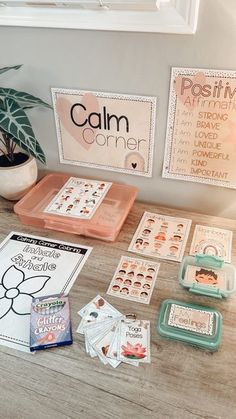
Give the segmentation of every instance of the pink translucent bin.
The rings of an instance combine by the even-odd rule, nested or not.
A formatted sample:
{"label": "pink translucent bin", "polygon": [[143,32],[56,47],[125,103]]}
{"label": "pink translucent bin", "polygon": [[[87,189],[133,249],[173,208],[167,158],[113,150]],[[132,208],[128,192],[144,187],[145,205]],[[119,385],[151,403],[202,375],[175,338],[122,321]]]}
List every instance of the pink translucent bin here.
{"label": "pink translucent bin", "polygon": [[117,184],[112,184],[101,204],[96,211],[92,218],[88,220],[62,216],[43,212],[49,203],[71,176],[67,174],[57,173],[53,173],[46,176],[17,203],[14,205],[14,210],[19,216],[21,223],[28,225],[32,225],[36,227],[49,229],[93,237],[108,241],[114,241],[119,233],[124,222],[133,204],[137,194],[137,188],[125,185]]}

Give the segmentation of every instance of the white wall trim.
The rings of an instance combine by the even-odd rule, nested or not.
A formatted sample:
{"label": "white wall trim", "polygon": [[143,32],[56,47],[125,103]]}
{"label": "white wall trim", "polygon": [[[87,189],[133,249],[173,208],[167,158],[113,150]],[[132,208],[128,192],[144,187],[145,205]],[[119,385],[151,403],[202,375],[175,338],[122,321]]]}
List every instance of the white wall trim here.
{"label": "white wall trim", "polygon": [[100,30],[123,31],[148,32],[170,33],[181,34],[191,34],[195,33],[197,25],[199,5],[200,0],[172,0],[169,2],[164,2],[159,11],[155,12],[110,11],[100,10],[102,11],[77,10],[53,8],[8,7],[4,6],[0,7],[0,26],[12,26],[35,27],[81,29]]}

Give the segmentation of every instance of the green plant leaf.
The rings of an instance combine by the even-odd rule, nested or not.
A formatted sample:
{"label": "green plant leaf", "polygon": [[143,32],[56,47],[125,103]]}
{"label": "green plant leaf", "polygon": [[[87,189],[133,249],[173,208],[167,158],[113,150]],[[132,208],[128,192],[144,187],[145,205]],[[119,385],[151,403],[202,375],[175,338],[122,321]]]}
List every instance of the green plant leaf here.
{"label": "green plant leaf", "polygon": [[8,97],[13,99],[17,102],[23,107],[25,104],[28,108],[27,104],[31,107],[43,106],[52,109],[51,105],[48,104],[39,98],[25,92],[18,91],[14,89],[1,87],[0,90],[0,97],[5,98],[3,97]]}
{"label": "green plant leaf", "polygon": [[0,107],[0,127],[14,138],[13,141],[29,154],[33,156],[41,162],[45,164],[46,161],[44,153],[35,137],[31,124],[25,112],[13,98],[6,97],[3,102],[4,107]]}
{"label": "green plant leaf", "polygon": [[12,69],[17,70],[23,65],[17,65],[15,66],[0,68],[0,74],[4,74],[3,73],[8,71]]}

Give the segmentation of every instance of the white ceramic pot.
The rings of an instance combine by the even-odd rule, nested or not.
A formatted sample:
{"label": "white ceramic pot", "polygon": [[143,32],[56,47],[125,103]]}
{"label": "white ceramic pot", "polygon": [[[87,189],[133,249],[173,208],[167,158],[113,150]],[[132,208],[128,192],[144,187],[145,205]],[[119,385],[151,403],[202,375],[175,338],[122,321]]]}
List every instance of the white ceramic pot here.
{"label": "white ceramic pot", "polygon": [[29,190],[37,181],[38,172],[36,160],[34,157],[30,156],[27,161],[19,165],[11,167],[0,167],[0,195],[5,198],[9,200],[18,200],[26,194]]}

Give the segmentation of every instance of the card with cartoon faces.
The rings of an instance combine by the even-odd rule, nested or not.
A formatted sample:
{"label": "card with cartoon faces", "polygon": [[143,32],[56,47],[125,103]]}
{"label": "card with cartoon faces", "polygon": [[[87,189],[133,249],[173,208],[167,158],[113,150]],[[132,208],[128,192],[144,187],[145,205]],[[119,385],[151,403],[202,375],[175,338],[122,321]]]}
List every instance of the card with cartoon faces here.
{"label": "card with cartoon faces", "polygon": [[129,246],[128,251],[159,258],[177,261],[181,261],[184,253],[192,221],[187,219],[179,218],[148,212],[144,212],[138,227]]}
{"label": "card with cartoon faces", "polygon": [[44,212],[58,215],[83,219],[90,219],[92,217],[104,198],[112,184],[113,183],[100,181],[84,179],[73,177],[71,177],[60,190],[45,209]]}
{"label": "card with cartoon faces", "polygon": [[184,283],[193,286],[191,285],[197,284],[201,286],[205,286],[223,290],[227,290],[227,276],[225,271],[221,269],[215,269],[207,267],[196,266],[188,265],[185,274],[184,279]]}
{"label": "card with cartoon faces", "polygon": [[146,304],[149,304],[151,297],[155,284],[160,264],[155,262],[150,261],[143,259],[134,258],[122,256],[108,289],[107,294],[121,298],[138,302]]}
{"label": "card with cartoon faces", "polygon": [[196,225],[195,228],[190,250],[190,255],[203,254],[211,256],[218,257],[226,262],[230,263],[231,261],[232,235],[232,231],[208,226]]}

